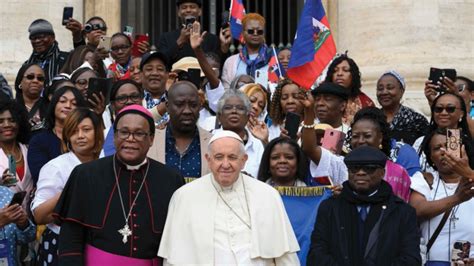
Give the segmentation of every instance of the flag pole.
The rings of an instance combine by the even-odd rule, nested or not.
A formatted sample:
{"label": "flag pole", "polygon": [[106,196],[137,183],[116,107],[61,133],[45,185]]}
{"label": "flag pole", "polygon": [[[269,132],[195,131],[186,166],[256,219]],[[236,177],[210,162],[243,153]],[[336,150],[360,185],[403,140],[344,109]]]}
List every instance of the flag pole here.
{"label": "flag pole", "polygon": [[280,68],[281,65],[280,64],[277,53],[276,52],[275,47],[276,46],[272,45],[273,55],[274,53],[275,59],[276,61],[279,69],[278,74],[279,72],[279,79],[283,79],[282,74],[281,76],[282,70]]}

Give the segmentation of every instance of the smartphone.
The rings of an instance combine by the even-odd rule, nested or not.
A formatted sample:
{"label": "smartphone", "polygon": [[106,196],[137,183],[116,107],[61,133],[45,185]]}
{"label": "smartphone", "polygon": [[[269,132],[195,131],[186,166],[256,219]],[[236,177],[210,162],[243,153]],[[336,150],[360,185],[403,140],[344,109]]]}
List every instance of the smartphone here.
{"label": "smartphone", "polygon": [[[437,85],[437,81],[441,81],[442,78],[447,77],[450,79],[454,82],[456,78],[457,74],[455,69],[442,69],[431,67],[430,69],[429,80],[431,80],[432,84]],[[435,89],[439,92],[446,92],[446,88],[442,85],[437,89]]]}
{"label": "smartphone", "polygon": [[461,137],[461,129],[447,129],[447,137],[446,152],[457,158],[461,158],[461,148],[462,144]]}
{"label": "smartphone", "polygon": [[98,97],[101,92],[105,98],[105,104],[107,105],[110,101],[110,93],[112,85],[112,79],[110,78],[90,78],[88,87],[87,92],[87,98],[92,100],[95,101],[95,98],[91,95],[96,94]]}
{"label": "smartphone", "polygon": [[470,252],[471,244],[469,241],[465,240],[459,240],[454,243],[451,254],[451,261],[454,262],[461,261],[464,259],[468,259],[469,257]]}
{"label": "smartphone", "polygon": [[297,114],[292,112],[288,112],[286,115],[285,122],[285,128],[288,132],[288,135],[291,139],[296,140],[297,138],[297,133],[300,125],[301,119],[301,117]]}
{"label": "smartphone", "polygon": [[334,153],[335,154],[341,154],[341,153],[345,138],[345,133],[335,129],[326,129],[323,138],[321,142],[321,146]]}
{"label": "smartphone", "polygon": [[187,72],[188,72],[189,80],[191,82],[198,88],[196,89],[200,89],[201,77],[201,70],[197,68],[189,68]]}
{"label": "smartphone", "polygon": [[8,172],[14,176],[16,176],[16,161],[14,157],[12,157],[14,156],[10,154],[6,157],[8,158],[9,170]]}
{"label": "smartphone", "polygon": [[229,11],[225,11],[221,13],[223,14],[222,15],[221,28],[224,29],[230,27],[230,22],[229,22],[230,20]]}
{"label": "smartphone", "polygon": [[312,177],[314,183],[315,182],[320,185],[327,186],[334,186],[334,184],[332,180],[329,176],[320,176],[316,177]]}
{"label": "smartphone", "polygon": [[73,17],[73,7],[64,7],[63,11],[62,24],[62,25],[66,25],[68,23],[69,19]]}
{"label": "smartphone", "polygon": [[99,48],[103,48],[107,51],[110,51],[111,47],[111,37],[105,36],[101,36],[99,42],[98,47],[97,45],[98,50]]}
{"label": "smartphone", "polygon": [[259,83],[260,84],[265,88],[267,88],[268,82],[268,72],[266,71],[256,70],[254,80],[255,78],[255,83]]}
{"label": "smartphone", "polygon": [[149,42],[149,38],[148,34],[137,34],[135,37],[132,47],[132,56],[135,57],[141,57],[143,54],[139,51],[138,47],[138,43],[143,42]]}
{"label": "smartphone", "polygon": [[132,26],[124,26],[124,28],[123,33],[129,37],[131,39],[133,35],[134,29]]}
{"label": "smartphone", "polygon": [[24,199],[27,193],[26,191],[19,191],[21,192],[16,192],[13,196],[10,203],[9,202],[9,206],[16,204],[22,205]]}

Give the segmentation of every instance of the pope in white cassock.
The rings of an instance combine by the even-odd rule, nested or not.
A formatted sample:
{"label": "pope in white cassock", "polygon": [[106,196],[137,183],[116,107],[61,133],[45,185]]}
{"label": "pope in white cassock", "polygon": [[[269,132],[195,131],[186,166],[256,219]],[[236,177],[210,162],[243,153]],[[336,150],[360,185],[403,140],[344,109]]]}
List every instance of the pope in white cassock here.
{"label": "pope in white cassock", "polygon": [[247,159],[243,143],[240,137],[234,132],[224,130],[214,134],[209,143],[209,152],[205,155],[212,173],[200,178],[180,188],[174,193],[170,203],[166,222],[158,253],[160,257],[164,258],[164,265],[300,265],[296,252],[299,251],[299,246],[285,210],[279,193],[272,187],[258,180],[241,173]]}

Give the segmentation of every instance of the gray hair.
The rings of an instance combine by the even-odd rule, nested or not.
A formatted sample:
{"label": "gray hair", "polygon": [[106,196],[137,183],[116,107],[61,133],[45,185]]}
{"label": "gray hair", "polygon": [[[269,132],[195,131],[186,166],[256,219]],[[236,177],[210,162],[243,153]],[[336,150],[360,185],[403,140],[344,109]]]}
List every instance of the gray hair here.
{"label": "gray hair", "polygon": [[234,90],[238,90],[239,89],[238,84],[241,78],[244,77],[248,77],[248,78],[253,81],[250,83],[255,83],[255,79],[252,76],[243,74],[235,77],[230,84],[229,88]]}
{"label": "gray hair", "polygon": [[239,90],[235,90],[229,89],[224,92],[224,93],[219,100],[217,106],[217,114],[222,114],[224,104],[229,98],[236,97],[240,98],[244,104],[246,111],[247,115],[250,110],[251,104],[249,99],[247,95],[241,91]]}

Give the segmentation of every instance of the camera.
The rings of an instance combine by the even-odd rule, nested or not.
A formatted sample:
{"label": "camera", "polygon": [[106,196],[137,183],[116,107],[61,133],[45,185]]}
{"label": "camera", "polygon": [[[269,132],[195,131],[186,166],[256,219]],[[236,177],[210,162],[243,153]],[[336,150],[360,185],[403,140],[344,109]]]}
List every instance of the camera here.
{"label": "camera", "polygon": [[104,24],[100,23],[98,24],[86,24],[84,27],[84,32],[89,33],[94,30],[99,30],[106,31],[107,29],[107,28]]}
{"label": "camera", "polygon": [[196,21],[196,17],[192,16],[188,16],[186,17],[185,18],[185,24],[187,28],[191,27],[194,22]]}

